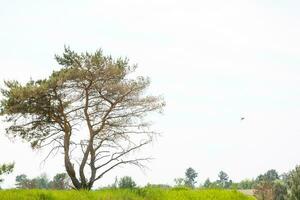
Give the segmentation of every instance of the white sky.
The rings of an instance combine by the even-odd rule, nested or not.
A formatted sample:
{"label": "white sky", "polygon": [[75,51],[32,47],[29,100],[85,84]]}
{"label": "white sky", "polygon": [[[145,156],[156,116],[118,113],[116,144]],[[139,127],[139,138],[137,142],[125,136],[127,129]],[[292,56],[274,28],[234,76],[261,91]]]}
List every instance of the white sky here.
{"label": "white sky", "polygon": [[[0,80],[9,79],[25,80],[47,77],[51,71],[59,68],[54,59],[54,54],[62,52],[65,43],[77,51],[93,51],[101,47],[105,53],[115,56],[127,56],[133,63],[139,63],[139,73],[150,77],[152,81],[151,92],[155,94],[163,94],[167,103],[164,115],[154,119],[156,129],[162,132],[162,136],[149,148],[144,151],[157,159],[148,164],[150,169],[143,173],[132,167],[126,167],[114,171],[103,178],[97,185],[105,185],[113,182],[115,176],[131,175],[140,185],[148,183],[164,183],[173,184],[173,179],[184,175],[185,169],[191,166],[199,172],[199,181],[203,182],[207,177],[214,179],[220,170],[225,170],[234,181],[254,177],[273,167],[280,172],[288,171],[299,163],[300,115],[300,2],[291,0],[280,1],[262,0],[258,1],[234,0],[214,0],[210,1],[198,0],[136,0],[64,1],[60,0],[46,1],[0,0]],[[17,162],[15,172],[7,178],[1,187],[13,187],[15,175],[24,173],[32,177],[45,172],[51,176],[64,170],[61,156],[52,157],[45,164],[41,164],[44,153],[32,152],[27,143],[11,142],[6,137],[0,136],[0,163],[13,161]],[[4,126],[0,124],[0,132],[4,134]],[[241,116],[247,118],[241,122]]]}

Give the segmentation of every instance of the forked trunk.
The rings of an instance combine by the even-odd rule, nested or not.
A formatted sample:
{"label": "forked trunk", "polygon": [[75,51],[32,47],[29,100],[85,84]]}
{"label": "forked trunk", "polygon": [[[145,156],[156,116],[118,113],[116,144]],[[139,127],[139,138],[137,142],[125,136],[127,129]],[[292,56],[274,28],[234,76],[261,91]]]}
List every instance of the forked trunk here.
{"label": "forked trunk", "polygon": [[70,160],[69,153],[70,137],[68,133],[66,133],[64,139],[64,157],[65,167],[66,171],[70,178],[74,187],[79,190],[82,189],[82,185],[77,178],[76,175],[73,164],[72,164]]}

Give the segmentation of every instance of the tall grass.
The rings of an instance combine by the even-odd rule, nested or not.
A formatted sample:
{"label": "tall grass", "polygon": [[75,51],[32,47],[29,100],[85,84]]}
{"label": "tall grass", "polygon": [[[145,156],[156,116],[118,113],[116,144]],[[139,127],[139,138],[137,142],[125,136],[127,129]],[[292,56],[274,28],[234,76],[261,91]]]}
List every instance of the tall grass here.
{"label": "tall grass", "polygon": [[63,191],[41,190],[8,190],[0,191],[0,200],[254,200],[254,198],[245,195],[236,191],[226,190],[199,190],[177,189],[166,189],[144,188],[145,189],[125,190],[114,190],[88,191]]}

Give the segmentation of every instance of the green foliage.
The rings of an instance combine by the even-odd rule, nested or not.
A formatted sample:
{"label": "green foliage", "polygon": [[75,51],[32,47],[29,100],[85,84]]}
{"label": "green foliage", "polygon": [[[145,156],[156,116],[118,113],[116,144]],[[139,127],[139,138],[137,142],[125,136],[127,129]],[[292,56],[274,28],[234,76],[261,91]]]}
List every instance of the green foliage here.
{"label": "green foliage", "polygon": [[293,200],[297,200],[300,199],[300,166],[296,166],[296,168],[290,172],[289,176],[288,177],[288,185],[289,195],[289,199]]}
{"label": "green foliage", "polygon": [[[14,163],[10,164],[4,164],[0,165],[0,176],[6,174],[12,173],[12,172],[14,168]],[[3,182],[3,179],[0,179],[0,183]]]}
{"label": "green foliage", "polygon": [[[79,108],[78,104],[81,104],[86,96],[84,92],[89,89],[89,98],[94,99],[98,99],[98,104],[91,102],[90,110],[102,112],[100,107],[108,103],[104,99],[109,102],[120,101],[119,97],[124,94],[130,93],[127,99],[124,96],[123,99],[129,100],[135,105],[130,105],[130,101],[125,103],[128,108],[139,106],[144,106],[147,112],[159,110],[164,106],[164,101],[159,97],[150,96],[144,97],[139,97],[143,91],[149,86],[150,82],[148,78],[140,77],[131,80],[124,78],[135,71],[136,67],[129,64],[127,59],[114,59],[110,56],[104,56],[101,50],[98,50],[94,53],[86,53],[78,54],[66,47],[63,56],[55,56],[58,63],[64,67],[58,71],[54,71],[47,79],[35,80],[31,80],[24,85],[15,80],[11,81],[4,81],[6,88],[0,89],[3,96],[0,106],[2,115],[6,116],[6,121],[13,124],[7,129],[7,133],[21,137],[31,142],[33,147],[40,147],[44,141],[52,132],[53,127],[60,127],[58,123],[63,120],[63,117],[75,118],[73,112],[83,115],[83,110]],[[81,121],[76,118],[76,122]],[[24,121],[28,123],[20,123]],[[142,118],[142,115],[137,116]]]}
{"label": "green foliage", "polygon": [[235,191],[227,190],[194,190],[184,189],[184,190],[148,188],[142,188],[144,189],[125,190],[127,189],[92,191],[89,192],[85,191],[56,191],[34,190],[12,190],[0,191],[0,200],[32,200],[34,199],[39,200],[68,200],[72,199],[77,200],[256,200],[252,197],[250,197]]}
{"label": "green foliage", "polygon": [[124,189],[132,189],[136,187],[136,184],[133,179],[129,176],[125,176],[121,178],[118,182],[118,187]]}

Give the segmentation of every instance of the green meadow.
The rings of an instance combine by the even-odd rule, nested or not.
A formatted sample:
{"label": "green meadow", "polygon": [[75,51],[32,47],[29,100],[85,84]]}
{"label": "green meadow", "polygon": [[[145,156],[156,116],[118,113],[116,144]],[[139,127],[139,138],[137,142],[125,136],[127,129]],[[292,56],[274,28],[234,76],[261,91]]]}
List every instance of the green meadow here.
{"label": "green meadow", "polygon": [[219,190],[215,189],[207,190],[198,189],[200,190],[180,189],[160,189],[148,188],[146,189],[138,189],[130,190],[114,189],[95,191],[72,191],[74,190],[66,191],[44,190],[6,190],[0,191],[0,199],[3,200],[254,200],[254,197],[247,196],[237,191],[231,190]]}

